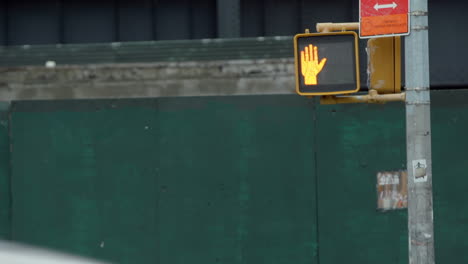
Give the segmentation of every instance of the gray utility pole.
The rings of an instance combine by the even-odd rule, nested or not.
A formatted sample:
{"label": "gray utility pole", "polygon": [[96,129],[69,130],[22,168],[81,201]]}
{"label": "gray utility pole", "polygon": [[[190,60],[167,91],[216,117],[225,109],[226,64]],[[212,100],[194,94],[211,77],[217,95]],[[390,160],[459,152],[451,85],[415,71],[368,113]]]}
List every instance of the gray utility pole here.
{"label": "gray utility pole", "polygon": [[430,106],[430,91],[428,41],[428,23],[427,0],[411,0],[410,10],[411,34],[405,38],[406,118],[407,146],[408,190],[408,222],[409,244],[409,264],[434,264],[434,243],[433,220],[431,137]]}

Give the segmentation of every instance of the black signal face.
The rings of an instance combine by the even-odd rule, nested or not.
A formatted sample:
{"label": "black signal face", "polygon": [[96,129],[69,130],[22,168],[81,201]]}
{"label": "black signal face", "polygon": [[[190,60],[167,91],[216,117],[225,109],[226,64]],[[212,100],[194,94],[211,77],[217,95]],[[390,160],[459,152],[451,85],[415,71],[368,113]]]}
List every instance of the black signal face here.
{"label": "black signal face", "polygon": [[294,38],[296,77],[296,90],[299,95],[321,95],[344,94],[353,93],[359,91],[359,66],[357,36],[356,32],[338,32],[336,33],[326,33],[298,34]]}

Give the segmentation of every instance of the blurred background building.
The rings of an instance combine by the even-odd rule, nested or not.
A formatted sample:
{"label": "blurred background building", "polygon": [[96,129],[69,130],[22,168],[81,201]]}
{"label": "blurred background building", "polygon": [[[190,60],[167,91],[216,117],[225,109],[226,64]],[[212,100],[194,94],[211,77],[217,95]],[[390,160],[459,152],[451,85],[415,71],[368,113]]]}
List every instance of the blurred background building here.
{"label": "blurred background building", "polygon": [[[77,61],[70,57],[70,62],[119,62],[118,56],[123,61],[153,61],[168,60],[168,56],[175,60],[192,59],[183,55],[179,57],[165,50],[163,58],[150,54],[138,57],[132,53],[144,50],[144,46],[126,47],[125,43],[146,41],[151,46],[151,41],[170,40],[184,40],[188,48],[191,44],[189,40],[222,38],[238,38],[284,36],[291,36],[308,28],[314,30],[316,22],[347,22],[359,20],[359,1],[353,0],[308,1],[304,0],[132,0],[46,0],[42,1],[24,0],[1,0],[0,5],[0,44],[4,46],[109,43],[121,42],[123,46],[100,45],[100,54],[93,53],[89,50],[75,47],[74,51],[81,59]],[[429,0],[429,18],[430,37],[431,83],[432,87],[462,86],[468,84],[468,70],[464,64],[468,56],[468,36],[464,33],[464,11],[468,9],[468,4],[463,1],[453,0]],[[35,50],[36,56],[18,61],[17,56],[21,57],[22,51],[0,49],[0,66],[38,63],[34,58],[41,54],[51,57],[59,56],[54,53],[66,48],[49,46]],[[292,57],[292,52],[278,54],[283,50],[267,48],[255,55],[247,55],[243,58],[270,57]],[[256,44],[253,40],[238,49],[247,48]],[[224,59],[214,54],[206,55],[212,59]],[[292,41],[284,39],[285,45],[292,48]],[[66,59],[59,59],[61,63],[69,63]],[[193,53],[199,52],[195,44]],[[109,55],[112,51],[119,55]]]}

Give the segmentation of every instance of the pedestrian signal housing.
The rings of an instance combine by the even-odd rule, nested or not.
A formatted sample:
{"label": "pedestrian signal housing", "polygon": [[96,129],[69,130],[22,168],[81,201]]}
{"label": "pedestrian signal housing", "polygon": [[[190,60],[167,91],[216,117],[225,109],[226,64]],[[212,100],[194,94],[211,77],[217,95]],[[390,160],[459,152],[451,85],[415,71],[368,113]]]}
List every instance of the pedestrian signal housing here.
{"label": "pedestrian signal housing", "polygon": [[296,90],[298,94],[306,96],[334,95],[339,94],[346,94],[358,92],[360,87],[359,72],[358,39],[358,35],[354,32],[335,32],[331,33],[313,33],[299,34],[294,37]]}
{"label": "pedestrian signal housing", "polygon": [[399,36],[394,37],[370,38],[367,43],[368,67],[369,88],[375,90],[380,94],[384,94],[401,93],[401,40]]}

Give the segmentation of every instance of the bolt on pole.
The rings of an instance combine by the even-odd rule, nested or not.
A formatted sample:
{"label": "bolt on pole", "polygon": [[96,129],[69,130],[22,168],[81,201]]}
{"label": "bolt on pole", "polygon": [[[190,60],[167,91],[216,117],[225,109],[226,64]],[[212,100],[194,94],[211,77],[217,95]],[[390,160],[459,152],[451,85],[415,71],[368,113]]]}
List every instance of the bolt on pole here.
{"label": "bolt on pole", "polygon": [[411,0],[410,9],[411,34],[405,38],[406,114],[407,154],[408,182],[408,225],[409,247],[409,264],[434,264],[433,198],[432,189],[432,172],[431,139],[429,63],[428,42],[428,23],[427,0]]}

